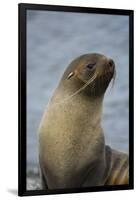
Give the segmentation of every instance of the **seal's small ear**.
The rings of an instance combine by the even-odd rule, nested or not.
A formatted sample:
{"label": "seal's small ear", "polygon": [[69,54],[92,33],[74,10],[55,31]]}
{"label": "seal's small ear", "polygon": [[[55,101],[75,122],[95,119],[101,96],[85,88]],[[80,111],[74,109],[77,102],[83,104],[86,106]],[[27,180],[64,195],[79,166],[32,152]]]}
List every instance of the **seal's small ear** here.
{"label": "seal's small ear", "polygon": [[70,72],[68,76],[67,75],[67,79],[69,79],[73,76],[74,76],[75,73],[74,72]]}

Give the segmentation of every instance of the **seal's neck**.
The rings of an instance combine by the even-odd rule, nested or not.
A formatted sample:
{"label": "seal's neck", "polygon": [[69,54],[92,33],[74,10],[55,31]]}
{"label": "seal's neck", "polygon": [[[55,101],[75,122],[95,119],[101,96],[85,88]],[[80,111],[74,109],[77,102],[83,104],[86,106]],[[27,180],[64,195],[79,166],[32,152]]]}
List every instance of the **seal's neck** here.
{"label": "seal's neck", "polygon": [[[101,118],[102,108],[103,96],[98,97],[94,98],[87,94],[82,91],[78,93],[71,98],[67,99],[70,96],[78,89],[68,85],[63,84],[58,87],[53,96],[49,105],[49,113],[47,110],[47,116],[45,116],[48,123],[44,123],[45,130],[49,130],[46,133],[46,141],[47,145],[43,144],[45,149],[47,146],[46,152],[50,152],[52,159],[50,157],[50,168],[56,176],[57,185],[60,187],[67,187],[80,186],[88,175],[88,170],[92,171],[92,175],[91,179],[96,179],[96,177],[102,177],[104,173],[103,169],[105,164],[105,156],[104,152],[105,144],[104,137],[101,126]],[[99,166],[97,170],[95,172],[95,166]],[[97,184],[99,182],[97,178]],[[63,100],[66,99],[66,101]]]}
{"label": "seal's neck", "polygon": [[[90,91],[86,92],[87,88],[79,92],[76,92],[82,87],[79,83],[76,88],[76,84],[68,84],[68,82],[64,82],[66,83],[59,85],[58,89],[57,87],[57,92],[55,91],[54,97],[55,98],[51,99],[52,103],[52,107],[61,106],[63,111],[64,108],[68,107],[67,112],[69,116],[70,113],[71,119],[74,118],[74,120],[79,119],[81,119],[81,123],[83,122],[85,128],[85,123],[90,126],[92,133],[92,128],[94,132],[94,128],[95,130],[96,126],[101,127],[102,107],[104,95],[97,97],[92,96],[89,92]],[[73,117],[72,115],[73,112]],[[89,116],[88,118],[86,117]]]}

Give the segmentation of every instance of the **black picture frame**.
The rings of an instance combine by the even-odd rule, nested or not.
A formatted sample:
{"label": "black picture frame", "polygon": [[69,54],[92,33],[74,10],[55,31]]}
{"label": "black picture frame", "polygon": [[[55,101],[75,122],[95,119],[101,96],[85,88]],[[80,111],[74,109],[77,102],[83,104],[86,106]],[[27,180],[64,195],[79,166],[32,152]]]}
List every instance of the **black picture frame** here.
{"label": "black picture frame", "polygon": [[[66,6],[50,5],[28,4],[22,3],[18,5],[18,23],[19,21],[18,28],[19,26],[18,35],[18,41],[19,45],[18,54],[18,64],[19,70],[18,68],[19,74],[18,72],[19,80],[18,78],[19,91],[18,89],[19,94],[18,98],[19,104],[19,119],[18,124],[19,122],[18,149],[19,154],[18,161],[18,196],[41,195],[52,194],[71,193],[90,192],[105,191],[122,190],[133,189],[134,187],[134,127],[134,87],[134,50],[133,46],[134,38],[134,10],[111,9],[101,8],[79,7]],[[129,185],[123,185],[103,186],[99,186],[83,188],[67,189],[44,190],[31,190],[27,191],[26,186],[26,133],[27,135],[26,128],[26,117],[27,119],[26,112],[26,87],[27,83],[26,76],[26,67],[27,69],[26,60],[26,10],[37,10],[54,11],[67,12],[88,13],[92,13],[120,15],[124,15],[129,16],[129,134],[129,164],[130,162],[129,169],[130,178],[129,181]]]}

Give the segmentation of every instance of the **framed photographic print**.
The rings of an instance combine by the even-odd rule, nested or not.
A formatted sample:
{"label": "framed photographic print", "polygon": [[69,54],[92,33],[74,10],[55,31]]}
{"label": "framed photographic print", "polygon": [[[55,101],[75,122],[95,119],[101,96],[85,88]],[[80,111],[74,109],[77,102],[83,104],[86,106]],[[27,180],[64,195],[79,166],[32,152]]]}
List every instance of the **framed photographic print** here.
{"label": "framed photographic print", "polygon": [[27,4],[19,4],[19,115],[19,179],[18,192],[20,196],[27,195],[57,194],[66,193],[120,190],[133,189],[133,160],[134,156],[133,145],[133,69],[133,10],[108,9],[102,8],[79,7]]}

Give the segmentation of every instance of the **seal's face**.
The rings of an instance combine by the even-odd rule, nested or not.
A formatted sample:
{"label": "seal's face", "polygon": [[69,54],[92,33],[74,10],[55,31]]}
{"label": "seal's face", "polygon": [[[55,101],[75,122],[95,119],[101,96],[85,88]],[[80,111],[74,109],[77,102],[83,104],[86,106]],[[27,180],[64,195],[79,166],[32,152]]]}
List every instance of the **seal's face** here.
{"label": "seal's face", "polygon": [[[74,79],[77,81],[81,81],[84,83],[82,84],[88,87],[84,87],[85,90],[90,89],[91,94],[96,95],[94,96],[98,95],[103,94],[108,86],[112,78],[114,78],[115,72],[115,65],[113,60],[102,55],[98,54],[87,54],[82,56],[81,56],[75,60],[70,64],[70,69],[72,70],[68,72],[67,77],[68,80],[76,78]],[[73,69],[72,67],[73,65]]]}

